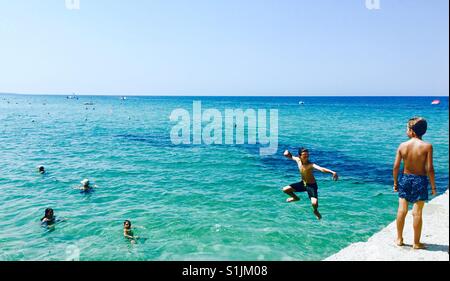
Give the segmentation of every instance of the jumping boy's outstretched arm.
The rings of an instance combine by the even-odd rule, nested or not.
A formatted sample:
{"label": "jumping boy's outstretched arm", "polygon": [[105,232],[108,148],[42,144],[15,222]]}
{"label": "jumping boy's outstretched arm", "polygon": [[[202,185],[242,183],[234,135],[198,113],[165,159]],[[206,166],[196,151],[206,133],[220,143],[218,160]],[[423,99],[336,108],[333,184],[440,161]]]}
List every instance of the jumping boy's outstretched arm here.
{"label": "jumping boy's outstretched arm", "polygon": [[398,178],[401,162],[402,158],[400,150],[401,146],[402,145],[400,145],[397,150],[393,168],[393,176],[394,184],[393,188],[396,193],[398,190]]}
{"label": "jumping boy's outstretched arm", "polygon": [[432,195],[436,195],[436,191],[435,178],[433,162],[433,148],[431,144],[430,143],[427,154],[426,167],[427,174],[429,179],[432,191]]}
{"label": "jumping boy's outstretched arm", "polygon": [[298,157],[293,156],[288,150],[285,150],[284,152],[284,156],[287,158],[298,162],[299,160],[300,162],[300,158]]}
{"label": "jumping boy's outstretched arm", "polygon": [[329,173],[333,175],[333,179],[336,180],[338,180],[338,174],[334,171],[328,169],[320,166],[316,164],[313,164],[313,168],[322,172],[323,173]]}

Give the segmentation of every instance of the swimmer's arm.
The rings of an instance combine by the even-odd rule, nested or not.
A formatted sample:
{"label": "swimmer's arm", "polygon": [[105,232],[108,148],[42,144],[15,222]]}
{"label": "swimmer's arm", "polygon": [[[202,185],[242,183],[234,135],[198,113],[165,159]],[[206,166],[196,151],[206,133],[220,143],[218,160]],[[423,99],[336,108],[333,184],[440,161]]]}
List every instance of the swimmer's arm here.
{"label": "swimmer's arm", "polygon": [[427,153],[426,167],[427,175],[428,175],[432,191],[432,195],[435,195],[436,193],[435,177],[433,161],[433,148],[431,144],[430,146]]}
{"label": "swimmer's arm", "polygon": [[320,166],[316,164],[313,164],[313,168],[323,173],[328,173],[332,174],[334,180],[338,180],[338,174],[336,172],[326,168]]}
{"label": "swimmer's arm", "polygon": [[397,150],[393,168],[393,178],[394,182],[393,187],[394,192],[397,192],[398,190],[398,178],[400,167],[402,156],[401,157],[400,147],[402,146],[399,146],[399,147]]}

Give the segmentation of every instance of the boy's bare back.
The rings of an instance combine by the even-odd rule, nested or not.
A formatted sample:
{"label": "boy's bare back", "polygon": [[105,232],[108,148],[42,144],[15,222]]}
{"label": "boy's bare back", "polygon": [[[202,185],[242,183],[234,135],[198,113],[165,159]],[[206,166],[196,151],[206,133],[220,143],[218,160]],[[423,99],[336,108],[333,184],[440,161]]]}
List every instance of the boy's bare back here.
{"label": "boy's bare back", "polygon": [[[423,141],[422,136],[426,133],[427,127],[427,123],[425,119],[421,117],[414,117],[408,120],[406,133],[410,140],[401,143],[397,150],[396,156],[393,169],[394,186],[394,191],[399,193],[399,205],[396,222],[397,228],[397,237],[396,244],[403,247],[403,230],[409,202],[414,204],[413,211],[414,242],[413,249],[421,249],[426,248],[424,244],[420,242],[422,227],[422,209],[425,203],[428,199],[428,185],[431,184],[432,196],[436,195],[436,189],[433,162],[433,149],[432,145]],[[400,166],[402,159],[404,164],[403,173],[399,179]]]}
{"label": "boy's bare back", "polygon": [[427,175],[427,165],[429,165],[432,160],[432,145],[422,140],[415,138],[409,140],[400,144],[398,151],[399,154],[404,163],[404,173],[409,174],[425,176]]}

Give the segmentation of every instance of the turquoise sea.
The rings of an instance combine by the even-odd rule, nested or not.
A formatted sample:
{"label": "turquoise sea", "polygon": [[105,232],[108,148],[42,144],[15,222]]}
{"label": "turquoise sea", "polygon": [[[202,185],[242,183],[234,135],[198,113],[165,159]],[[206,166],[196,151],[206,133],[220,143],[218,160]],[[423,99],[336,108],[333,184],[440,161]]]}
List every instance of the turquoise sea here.
{"label": "turquoise sea", "polygon": [[[81,96],[77,99],[68,99],[64,96],[22,95],[4,95],[0,99],[0,260],[184,260],[322,260],[352,243],[365,240],[394,220],[397,206],[397,195],[392,192],[392,165],[398,144],[406,139],[406,121],[417,114],[428,119],[428,131],[423,139],[433,144],[438,194],[449,188],[449,120],[448,97],[440,97],[441,105],[431,105],[432,97],[140,97],[128,96],[126,100],[110,96]],[[193,100],[201,100],[203,109],[215,108],[222,112],[227,108],[278,109],[279,119],[278,154],[260,157],[258,145],[172,145],[169,133],[174,123],[168,119],[173,109],[183,108],[191,112]],[[309,148],[312,161],[338,172],[341,178],[335,183],[328,174],[315,173],[319,187],[319,204],[323,219],[319,222],[313,214],[306,193],[300,194],[301,202],[286,203],[281,188],[298,180],[299,176],[295,163],[284,158],[282,154],[285,148],[295,152],[300,145]],[[39,221],[46,207],[54,208],[56,216],[68,219],[50,230],[41,227]],[[133,245],[123,238],[122,224],[125,219],[131,219],[136,233],[148,239]],[[73,188],[87,177],[99,187],[90,194],[82,194]],[[47,172],[43,175],[37,173],[36,165],[45,165]]]}

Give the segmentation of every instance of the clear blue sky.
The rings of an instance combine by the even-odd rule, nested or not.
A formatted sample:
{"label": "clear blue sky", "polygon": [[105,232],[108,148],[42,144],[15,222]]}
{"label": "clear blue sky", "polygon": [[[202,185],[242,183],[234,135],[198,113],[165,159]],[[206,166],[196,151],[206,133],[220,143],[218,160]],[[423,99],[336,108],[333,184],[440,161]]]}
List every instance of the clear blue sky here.
{"label": "clear blue sky", "polygon": [[167,0],[162,1],[142,0],[80,0],[81,10],[67,10],[64,0],[0,0],[0,92],[46,94],[65,94],[76,92],[80,94],[149,95],[448,95],[449,88],[449,0],[380,0],[381,10],[367,10],[364,0]]}

